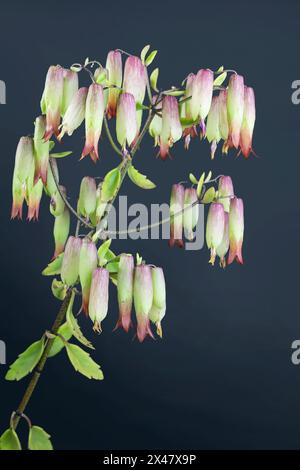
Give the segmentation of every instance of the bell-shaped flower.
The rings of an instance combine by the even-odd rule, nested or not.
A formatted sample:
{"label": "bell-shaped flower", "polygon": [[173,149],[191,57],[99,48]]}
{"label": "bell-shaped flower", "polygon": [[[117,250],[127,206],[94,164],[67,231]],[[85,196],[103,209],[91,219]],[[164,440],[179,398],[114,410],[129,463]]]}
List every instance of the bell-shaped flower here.
{"label": "bell-shaped flower", "polygon": [[86,315],[88,315],[88,309],[91,285],[93,272],[96,270],[98,263],[98,256],[97,249],[94,243],[90,239],[86,238],[83,239],[80,251],[79,266],[79,277],[82,290],[82,308]]}
{"label": "bell-shaped flower", "polygon": [[214,265],[216,255],[216,251],[219,245],[221,244],[223,237],[225,222],[225,213],[223,205],[220,203],[211,203],[209,209],[207,218],[206,231],[206,241],[207,245],[210,250],[210,264]]}
{"label": "bell-shaped flower", "polygon": [[227,93],[227,112],[229,131],[227,147],[231,148],[232,146],[238,149],[240,142],[240,133],[243,119],[244,101],[244,80],[243,76],[236,74],[232,74],[230,78]]}
{"label": "bell-shaped flower", "polygon": [[70,215],[69,211],[66,207],[64,211],[60,216],[55,217],[53,233],[54,236],[55,248],[53,259],[60,255],[64,250],[65,245],[69,235],[70,225]]}
{"label": "bell-shaped flower", "polygon": [[256,117],[255,102],[255,97],[253,88],[245,86],[244,89],[244,104],[243,119],[240,134],[240,144],[241,150],[246,159],[253,151],[252,146],[252,139],[255,122]]}
{"label": "bell-shaped flower", "polygon": [[44,137],[46,130],[46,120],[45,116],[40,116],[35,119],[34,140],[34,147],[35,169],[35,173],[34,180],[36,183],[38,179],[41,178],[43,183],[46,185],[47,181],[47,177],[49,157],[49,141],[45,141]]}
{"label": "bell-shaped flower", "polygon": [[183,214],[185,194],[185,190],[183,185],[179,184],[174,184],[171,191],[170,206],[170,235],[169,246],[172,247],[177,246],[181,249],[184,245],[183,238]]}
{"label": "bell-shaped flower", "polygon": [[161,322],[165,315],[166,309],[166,290],[164,274],[162,268],[158,267],[154,267],[151,271],[152,276],[153,294],[153,301],[151,309],[149,313],[149,317],[151,321],[156,325],[157,330],[157,334],[162,338],[162,331]]}
{"label": "bell-shaped flower", "polygon": [[122,327],[127,333],[132,325],[131,319],[131,315],[133,299],[133,287],[134,265],[134,260],[132,254],[120,254],[120,257],[118,270],[117,287],[118,298],[119,312],[119,317],[115,329]]}
{"label": "bell-shaped flower", "polygon": [[21,137],[17,147],[15,159],[15,167],[14,167],[12,191],[13,195],[13,201],[11,213],[11,218],[19,217],[21,220],[22,214],[23,203],[29,188],[33,181],[34,171],[34,152],[33,139],[30,137]]}
{"label": "bell-shaped flower", "polygon": [[202,134],[204,137],[206,133],[205,126],[205,120],[210,110],[213,93],[213,89],[214,75],[212,71],[208,69],[200,69],[195,77],[193,81],[192,90],[192,97],[190,101],[190,107],[191,113],[193,120],[200,119],[200,125],[202,130]]}
{"label": "bell-shaped flower", "polygon": [[74,285],[77,281],[79,274],[79,265],[80,253],[82,241],[79,237],[70,236],[66,244],[61,268],[61,278],[64,283],[69,286]]}
{"label": "bell-shaped flower", "polygon": [[[149,129],[149,133],[154,139],[154,144],[156,147],[159,143],[159,136],[161,135],[162,127],[162,118],[159,114],[155,114],[150,124]],[[156,109],[160,114],[162,110],[161,104],[156,105]],[[157,95],[154,95],[152,99],[152,103],[154,106],[157,100]]]}
{"label": "bell-shaped flower", "polygon": [[40,179],[35,183],[33,184],[29,191],[28,204],[28,211],[27,220],[29,221],[34,220],[38,220],[39,214],[40,201],[41,201],[43,190],[43,183],[41,179]]}
{"label": "bell-shaped flower", "polygon": [[76,129],[81,125],[85,117],[86,97],[87,99],[88,88],[82,87],[74,94],[64,115],[59,136],[58,135],[58,140],[62,139],[66,132],[70,137]]}
{"label": "bell-shaped flower", "polygon": [[227,90],[221,90],[218,97],[219,105],[219,127],[221,138],[226,142],[228,138],[229,129],[228,127],[227,106]]}
{"label": "bell-shaped flower", "polygon": [[229,212],[230,208],[230,201],[233,196],[234,196],[234,192],[233,183],[231,178],[232,177],[223,175],[219,178],[218,185],[218,202],[222,203],[226,212]]}
{"label": "bell-shaped flower", "polygon": [[151,266],[141,264],[135,268],[134,279],[134,303],[137,321],[137,336],[139,341],[142,342],[148,334],[153,338],[150,326],[149,314],[153,303],[153,286],[152,281]]}
{"label": "bell-shaped flower", "polygon": [[231,264],[235,259],[238,263],[243,264],[242,249],[244,230],[244,216],[243,199],[235,197],[231,199],[229,217],[229,235],[230,247],[227,264]]}
{"label": "bell-shaped flower", "polygon": [[79,213],[85,217],[89,217],[96,209],[97,195],[97,189],[95,179],[91,177],[84,177],[81,182],[78,203],[78,209]]}
{"label": "bell-shaped flower", "polygon": [[129,93],[122,93],[119,97],[117,108],[116,123],[116,131],[117,139],[122,148],[126,148],[126,141],[129,146],[132,145],[138,133],[136,113],[136,105],[135,100],[133,95]]}
{"label": "bell-shaped flower", "polygon": [[59,192],[57,188],[56,191],[51,195],[50,204],[50,211],[52,215],[56,217],[60,215],[64,212],[65,208],[65,203],[63,198],[62,198],[60,193],[61,193],[63,194],[66,199],[66,189],[63,185],[59,185],[60,192]]}
{"label": "bell-shaped flower", "polygon": [[162,128],[160,138],[160,157],[165,160],[169,154],[169,148],[173,146],[173,144],[181,138],[182,134],[182,129],[179,116],[178,103],[174,96],[164,96],[162,104]]}
{"label": "bell-shaped flower", "polygon": [[191,241],[194,239],[194,233],[193,231],[196,226],[198,222],[199,214],[198,200],[197,191],[195,188],[186,188],[184,195],[184,205],[183,222],[184,232],[187,239]]}
{"label": "bell-shaped flower", "polygon": [[133,56],[129,56],[125,62],[123,84],[123,90],[125,93],[129,93],[133,95],[136,102],[142,104],[144,99],[145,95],[147,80],[146,70],[144,65],[139,57]]}
{"label": "bell-shaped flower", "polygon": [[50,66],[46,78],[45,86],[42,99],[42,112],[46,114],[46,128],[44,138],[46,141],[50,139],[53,134],[58,135],[59,133],[59,128],[61,113],[61,108],[63,95],[64,75],[64,70],[61,66],[57,65],[58,66]]}
{"label": "bell-shaped flower", "polygon": [[89,312],[89,316],[93,322],[94,326],[93,327],[94,331],[99,333],[102,331],[101,327],[101,323],[106,316],[108,311],[109,289],[109,273],[107,269],[103,268],[98,268],[93,271],[90,293],[88,310]]}
{"label": "bell-shaped flower", "polygon": [[226,260],[225,258],[229,248],[229,216],[228,212],[224,212],[224,228],[222,240],[220,244],[216,249],[216,253],[217,255],[220,259],[220,266],[224,268],[226,267]]}
{"label": "bell-shaped flower", "polygon": [[[185,98],[190,98],[182,104],[181,111],[181,116],[185,119],[191,121],[193,120],[191,109],[191,100],[193,87],[193,83],[195,78],[195,73],[191,73],[187,76],[186,83]],[[185,149],[188,150],[191,138],[197,137],[197,132],[196,125],[191,125],[193,126],[186,127],[183,132],[183,136],[185,137]]]}
{"label": "bell-shaped flower", "polygon": [[75,72],[69,69],[63,69],[63,92],[61,106],[61,116],[63,117],[65,114],[74,96],[78,90],[79,81],[78,80],[78,76],[77,72]]}
{"label": "bell-shaped flower", "polygon": [[89,154],[95,163],[99,157],[98,152],[98,144],[101,133],[104,114],[104,102],[103,89],[101,85],[94,83],[89,87],[86,102],[85,118],[86,140],[85,145],[82,154],[81,158],[83,158]]}
{"label": "bell-shaped flower", "polygon": [[208,114],[206,128],[206,136],[209,143],[211,143],[211,159],[213,159],[216,151],[218,142],[221,140],[220,126],[220,122],[219,97],[215,95],[212,100],[211,106],[210,110]]}
{"label": "bell-shaped flower", "polygon": [[106,112],[109,119],[116,115],[117,103],[120,92],[120,89],[122,85],[122,59],[121,54],[118,50],[108,52],[106,63],[106,68],[108,72],[108,85],[109,83],[108,99],[106,108]]}

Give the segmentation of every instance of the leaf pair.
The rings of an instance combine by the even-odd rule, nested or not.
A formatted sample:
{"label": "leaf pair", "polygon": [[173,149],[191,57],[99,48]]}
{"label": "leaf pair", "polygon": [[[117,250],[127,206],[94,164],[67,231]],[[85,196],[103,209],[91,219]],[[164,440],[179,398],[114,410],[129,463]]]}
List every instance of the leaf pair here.
{"label": "leaf pair", "polygon": [[[28,450],[54,450],[50,439],[51,436],[42,428],[38,426],[31,426],[29,431],[28,442]],[[17,434],[15,430],[10,428],[4,432],[0,438],[0,450],[22,450],[21,444]]]}

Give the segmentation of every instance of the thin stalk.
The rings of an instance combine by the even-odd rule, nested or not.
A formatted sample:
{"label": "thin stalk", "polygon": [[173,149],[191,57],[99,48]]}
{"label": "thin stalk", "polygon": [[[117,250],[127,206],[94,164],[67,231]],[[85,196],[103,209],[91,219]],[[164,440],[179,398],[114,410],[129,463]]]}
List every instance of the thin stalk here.
{"label": "thin stalk", "polygon": [[123,156],[122,152],[115,142],[112,136],[109,128],[108,123],[106,116],[104,116],[104,124],[106,133],[109,141],[112,147],[115,151],[115,152],[121,156]]}

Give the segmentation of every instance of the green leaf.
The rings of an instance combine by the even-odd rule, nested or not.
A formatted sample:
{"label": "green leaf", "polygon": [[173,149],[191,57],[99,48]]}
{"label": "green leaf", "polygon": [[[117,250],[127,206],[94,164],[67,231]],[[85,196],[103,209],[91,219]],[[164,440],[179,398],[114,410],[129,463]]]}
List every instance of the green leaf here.
{"label": "green leaf", "polygon": [[55,146],[55,141],[50,140],[49,143],[49,153]]}
{"label": "green leaf", "polygon": [[185,90],[168,90],[170,91],[166,91],[162,94],[166,95],[171,96],[180,96],[185,94]]}
{"label": "green leaf", "polygon": [[141,52],[140,57],[143,63],[145,62],[145,59],[146,55],[148,52],[150,48],[150,45],[146,45],[146,47],[145,45]]}
{"label": "green leaf", "polygon": [[65,298],[67,290],[67,286],[61,281],[55,278],[54,278],[52,282],[51,289],[54,296],[55,297],[60,300],[62,300]]}
{"label": "green leaf", "polygon": [[214,73],[218,74],[222,73],[224,69],[224,66],[220,66],[216,72]]}
{"label": "green leaf", "polygon": [[46,268],[42,271],[42,275],[47,276],[51,276],[55,275],[60,274],[63,257],[63,253],[61,253],[61,254],[48,264]]}
{"label": "green leaf", "polygon": [[90,379],[103,380],[104,377],[99,365],[91,358],[89,354],[76,345],[75,344],[67,343],[66,345],[66,349],[69,359],[73,366],[75,370]]}
{"label": "green leaf", "polygon": [[205,178],[204,183],[204,184],[209,182],[211,179],[212,175],[212,171],[209,171],[209,172]]}
{"label": "green leaf", "polygon": [[32,426],[30,429],[29,433],[28,442],[28,449],[31,450],[53,450],[53,447],[51,442],[50,439],[51,436],[42,428],[38,426]]}
{"label": "green leaf", "polygon": [[214,86],[221,86],[225,80],[227,76],[227,72],[224,72],[218,76],[214,81]]}
{"label": "green leaf", "polygon": [[157,92],[159,91],[157,87],[157,82],[159,74],[159,68],[155,68],[152,72],[150,76],[150,84],[153,90],[155,90]]}
{"label": "green leaf", "polygon": [[24,352],[19,355],[17,359],[10,367],[5,377],[8,381],[16,380],[20,380],[32,371],[39,361],[42,355],[44,348],[44,340],[43,338],[31,344]]}
{"label": "green leaf", "polygon": [[121,175],[119,167],[114,168],[114,169],[107,173],[102,184],[101,199],[103,202],[107,202],[111,200],[115,195],[118,189],[121,179]]}
{"label": "green leaf", "polygon": [[0,450],[22,450],[20,442],[17,434],[13,429],[9,428],[1,435],[0,440]]}
{"label": "green leaf", "polygon": [[130,166],[128,170],[128,175],[132,182],[138,186],[144,189],[152,189],[156,187],[156,185],[152,182],[144,175],[140,173],[139,173],[137,169],[135,169],[133,165],[130,165]]}
{"label": "green leaf", "polygon": [[72,310],[72,306],[70,309],[71,302],[70,302],[66,315],[66,319],[74,337],[82,344],[89,348],[94,349],[95,349],[91,342],[84,336],[77,321],[74,316]]}
{"label": "green leaf", "polygon": [[107,260],[107,261],[111,261],[113,259],[117,258],[116,254],[111,250],[110,249],[106,252],[105,256]]}
{"label": "green leaf", "polygon": [[215,197],[215,188],[212,186],[206,191],[201,201],[201,202],[205,204],[209,204],[209,203],[213,202],[213,201]]}
{"label": "green leaf", "polygon": [[107,262],[107,258],[106,255],[108,251],[111,244],[112,239],[109,239],[107,240],[101,244],[98,250],[99,264],[100,266],[104,266]]}
{"label": "green leaf", "polygon": [[64,151],[66,152],[53,153],[52,152],[49,156],[53,158],[63,158],[67,156],[72,154],[74,152],[70,151]]}
{"label": "green leaf", "polygon": [[198,180],[197,179],[191,172],[189,175],[189,178],[192,184],[198,184]]}
{"label": "green leaf", "polygon": [[[62,339],[58,336],[56,336],[53,343],[49,354],[48,357],[53,357],[56,355],[64,348],[65,344]],[[59,328],[58,332],[67,342],[72,336],[73,335],[72,330],[67,322],[66,322]]]}
{"label": "green leaf", "polygon": [[136,262],[137,266],[142,264],[143,260],[142,256],[139,255],[139,253],[136,253]]}
{"label": "green leaf", "polygon": [[197,195],[199,199],[201,197],[202,189],[205,177],[205,173],[203,172],[198,182],[197,189]]}
{"label": "green leaf", "polygon": [[138,102],[136,104],[136,110],[149,110],[149,106],[144,105]]}
{"label": "green leaf", "polygon": [[108,273],[114,274],[118,273],[119,266],[119,262],[115,261],[116,262],[110,262],[106,264],[106,269],[110,272]]}
{"label": "green leaf", "polygon": [[159,51],[155,50],[154,51],[153,50],[145,60],[144,62],[146,66],[152,65],[151,64],[155,58],[157,54],[157,52]]}
{"label": "green leaf", "polygon": [[197,119],[196,121],[191,119],[185,118],[180,118],[180,122],[183,128],[193,127],[191,126],[198,124],[198,123]]}
{"label": "green leaf", "polygon": [[113,283],[116,287],[118,282],[118,274],[116,273],[110,273],[110,279]]}

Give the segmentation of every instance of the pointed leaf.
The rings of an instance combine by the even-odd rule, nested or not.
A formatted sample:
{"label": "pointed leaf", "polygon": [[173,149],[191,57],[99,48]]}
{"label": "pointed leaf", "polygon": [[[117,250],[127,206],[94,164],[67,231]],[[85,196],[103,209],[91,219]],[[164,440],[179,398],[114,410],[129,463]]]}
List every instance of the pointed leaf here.
{"label": "pointed leaf", "polygon": [[154,52],[153,50],[145,60],[145,62],[144,62],[146,66],[152,65],[150,64],[152,63],[156,56],[158,51],[156,50],[154,50]]}
{"label": "pointed leaf", "polygon": [[185,90],[168,90],[170,91],[166,91],[165,90],[164,95],[173,96],[180,96],[185,94]]}
{"label": "pointed leaf", "polygon": [[94,349],[95,349],[91,342],[84,336],[77,321],[74,316],[72,310],[72,306],[70,309],[71,302],[70,302],[66,315],[66,319],[74,337],[82,344],[89,348]]}
{"label": "pointed leaf", "polygon": [[47,276],[51,276],[55,275],[60,274],[63,257],[63,253],[62,252],[59,256],[49,263],[47,267],[42,271],[42,275]]}
{"label": "pointed leaf", "polygon": [[192,184],[198,184],[198,180],[197,179],[191,172],[189,175],[189,178]]}
{"label": "pointed leaf", "polygon": [[204,184],[208,183],[211,179],[212,175],[212,171],[209,171],[209,172],[205,178],[204,183]]}
{"label": "pointed leaf", "polygon": [[197,195],[199,199],[201,197],[202,189],[205,177],[205,173],[203,172],[198,182],[197,189]]}
{"label": "pointed leaf", "polygon": [[159,74],[159,68],[155,68],[152,72],[150,76],[150,84],[153,90],[155,90],[157,92],[159,91],[157,87],[157,82]]}
{"label": "pointed leaf", "polygon": [[115,195],[118,189],[120,183],[121,177],[121,175],[119,167],[114,168],[114,169],[107,173],[104,179],[102,186],[101,195],[101,199],[103,202],[107,202],[111,200]]}
{"label": "pointed leaf", "polygon": [[218,74],[222,73],[224,70],[224,66],[220,66],[216,72],[214,73]]}
{"label": "pointed leaf", "polygon": [[221,86],[226,79],[227,75],[227,72],[224,72],[222,73],[217,77],[216,78],[214,81],[214,86]]}
{"label": "pointed leaf", "polygon": [[150,48],[150,45],[146,45],[146,47],[145,45],[141,52],[140,57],[143,63],[144,63],[146,55],[148,52]]}
{"label": "pointed leaf", "polygon": [[52,282],[51,289],[54,296],[56,298],[60,300],[62,300],[65,298],[67,290],[68,287],[61,281],[55,278],[54,278]]}
{"label": "pointed leaf", "polygon": [[28,444],[28,449],[31,450],[53,450],[53,447],[51,442],[50,439],[51,436],[42,428],[38,426],[32,426],[30,429],[29,433]]}
{"label": "pointed leaf", "polygon": [[112,239],[109,239],[107,240],[101,244],[98,250],[99,264],[100,266],[104,266],[106,264],[107,260],[106,255],[110,247]]}
{"label": "pointed leaf", "polygon": [[215,189],[214,187],[210,187],[205,193],[201,201],[202,203],[207,204],[212,203],[215,198]]}
{"label": "pointed leaf", "polygon": [[32,371],[39,361],[42,355],[44,348],[44,338],[31,344],[24,352],[19,355],[17,359],[10,367],[5,377],[9,381],[15,380],[19,380],[26,376]]}
{"label": "pointed leaf", "polygon": [[13,429],[9,428],[1,435],[0,440],[0,450],[22,450],[20,442],[17,434]]}
{"label": "pointed leaf", "polygon": [[[56,336],[51,348],[50,352],[48,356],[49,357],[53,357],[59,353],[64,347],[65,344],[62,339],[58,336]],[[72,337],[72,330],[67,322],[66,322],[59,328],[58,333],[60,335],[67,341]]]}
{"label": "pointed leaf", "polygon": [[132,182],[138,186],[144,189],[152,189],[156,187],[156,185],[152,182],[144,175],[138,172],[139,171],[132,166],[131,164],[128,170],[128,175]]}
{"label": "pointed leaf", "polygon": [[75,344],[67,343],[66,345],[66,349],[69,359],[73,366],[75,370],[90,379],[103,380],[104,377],[99,365],[91,358],[89,354],[76,345]]}
{"label": "pointed leaf", "polygon": [[67,156],[72,154],[74,152],[70,151],[64,151],[66,152],[53,153],[52,152],[49,156],[53,158],[63,158]]}

